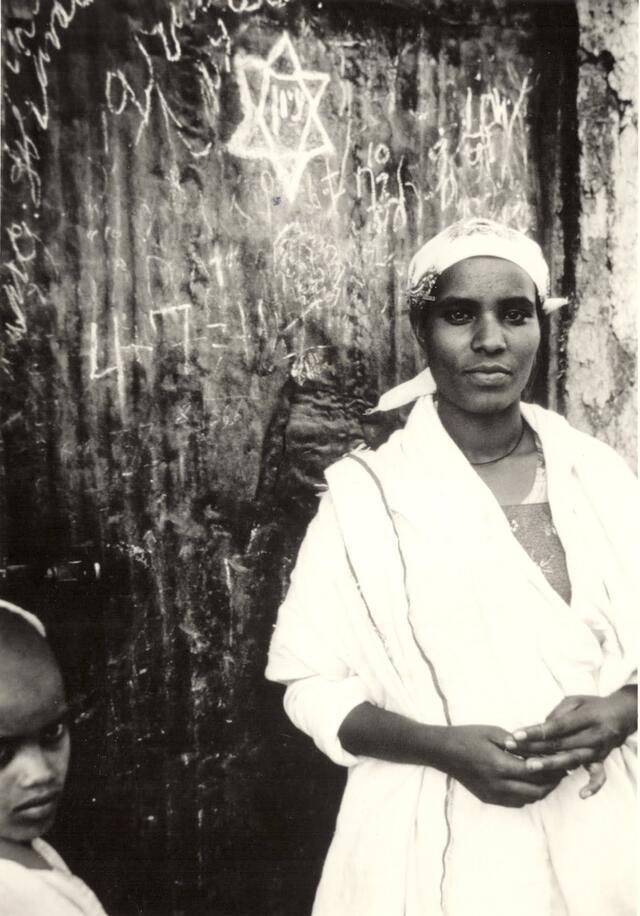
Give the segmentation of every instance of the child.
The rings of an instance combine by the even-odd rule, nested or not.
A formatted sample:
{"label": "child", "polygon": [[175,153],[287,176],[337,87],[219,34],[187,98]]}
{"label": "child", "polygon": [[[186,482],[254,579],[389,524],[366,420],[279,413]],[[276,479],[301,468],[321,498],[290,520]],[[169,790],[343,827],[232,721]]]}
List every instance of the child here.
{"label": "child", "polygon": [[95,896],[80,879],[72,875],[60,856],[40,837],[52,827],[67,775],[70,741],[66,721],[67,711],[61,672],[46,640],[44,627],[36,617],[8,602],[0,600],[0,916],[106,916]]}

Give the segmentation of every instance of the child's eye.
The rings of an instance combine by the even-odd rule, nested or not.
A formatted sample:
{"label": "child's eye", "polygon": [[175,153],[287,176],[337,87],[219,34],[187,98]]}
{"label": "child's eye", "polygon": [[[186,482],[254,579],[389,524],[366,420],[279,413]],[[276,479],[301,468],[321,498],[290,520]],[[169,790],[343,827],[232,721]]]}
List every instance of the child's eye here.
{"label": "child's eye", "polygon": [[0,769],[2,769],[9,765],[15,754],[15,748],[13,742],[5,739],[0,739]]}
{"label": "child's eye", "polygon": [[67,732],[67,725],[65,720],[57,722],[53,725],[48,727],[41,732],[40,736],[42,744],[46,746],[52,746],[60,742]]}

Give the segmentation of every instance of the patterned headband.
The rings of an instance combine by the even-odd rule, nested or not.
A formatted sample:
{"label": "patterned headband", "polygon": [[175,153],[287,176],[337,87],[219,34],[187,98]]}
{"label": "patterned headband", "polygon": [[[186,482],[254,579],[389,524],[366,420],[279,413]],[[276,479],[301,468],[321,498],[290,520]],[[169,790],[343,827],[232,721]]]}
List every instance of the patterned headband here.
{"label": "patterned headband", "polygon": [[520,232],[489,219],[474,218],[455,223],[439,233],[419,249],[410,262],[408,274],[409,293],[428,299],[438,278],[449,266],[471,257],[486,256],[495,257],[510,261],[522,268],[531,278],[535,285],[545,313],[550,313],[567,303],[566,298],[549,297],[549,271],[540,247],[532,240]]}

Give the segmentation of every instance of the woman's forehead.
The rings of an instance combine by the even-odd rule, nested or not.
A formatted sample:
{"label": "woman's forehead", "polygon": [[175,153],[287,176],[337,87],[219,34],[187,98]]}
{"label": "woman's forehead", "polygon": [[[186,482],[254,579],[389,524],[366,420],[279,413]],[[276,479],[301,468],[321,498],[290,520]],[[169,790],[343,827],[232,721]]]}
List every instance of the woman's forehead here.
{"label": "woman's forehead", "polygon": [[463,259],[448,267],[439,277],[437,285],[437,296],[454,295],[464,298],[474,298],[488,290],[504,298],[525,296],[535,302],[536,289],[532,278],[519,266],[511,261],[497,257],[480,256]]}

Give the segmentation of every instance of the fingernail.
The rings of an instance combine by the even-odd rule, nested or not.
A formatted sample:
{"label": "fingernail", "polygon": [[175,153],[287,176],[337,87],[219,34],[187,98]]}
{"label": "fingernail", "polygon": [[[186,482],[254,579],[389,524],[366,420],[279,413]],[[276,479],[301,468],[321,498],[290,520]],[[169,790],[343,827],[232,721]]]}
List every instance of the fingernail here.
{"label": "fingernail", "polygon": [[534,759],[528,759],[526,762],[526,766],[528,770],[534,771],[538,771],[543,769],[543,765],[542,761]]}
{"label": "fingernail", "polygon": [[504,742],[504,745],[507,750],[512,751],[517,748],[517,742],[511,737],[507,737]]}
{"label": "fingernail", "polygon": [[593,794],[591,790],[589,789],[581,789],[579,793],[580,798],[585,799],[589,797]]}
{"label": "fingernail", "polygon": [[516,741],[522,741],[526,740],[527,736],[527,735],[526,731],[521,729],[514,732],[513,731],[513,736]]}

